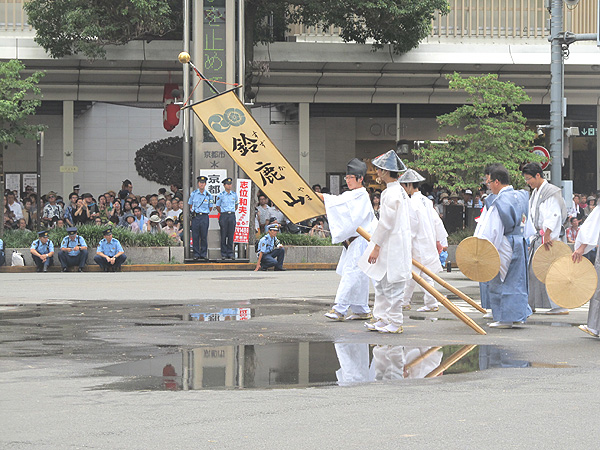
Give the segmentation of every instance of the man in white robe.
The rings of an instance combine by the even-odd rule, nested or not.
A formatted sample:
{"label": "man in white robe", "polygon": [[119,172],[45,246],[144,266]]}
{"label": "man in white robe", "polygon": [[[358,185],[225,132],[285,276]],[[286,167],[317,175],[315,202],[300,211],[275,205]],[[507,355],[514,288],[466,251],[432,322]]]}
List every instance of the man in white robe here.
{"label": "man in white robe", "polygon": [[407,169],[393,149],[371,161],[376,169],[377,176],[386,184],[386,188],[381,195],[380,218],[376,228],[371,237],[371,242],[359,262],[359,267],[373,280],[375,291],[375,299],[373,312],[374,318],[372,323],[365,323],[365,327],[371,331],[378,331],[382,333],[402,333],[403,316],[402,309],[402,301],[406,283],[411,277],[412,260],[411,251],[411,234],[410,230],[408,196],[398,181],[399,172]]}
{"label": "man in white robe", "polygon": [[523,166],[522,173],[527,184],[533,189],[529,201],[529,221],[535,228],[535,234],[531,239],[528,261],[529,281],[529,304],[534,312],[537,308],[551,308],[545,314],[568,314],[568,310],[553,303],[549,298],[544,284],[538,280],[533,271],[531,262],[536,250],[543,245],[547,250],[552,245],[552,241],[559,240],[565,242],[563,224],[567,217],[566,205],[561,195],[561,189],[548,183],[543,177],[542,167],[537,163],[530,163]]}
{"label": "man in white robe", "polygon": [[[441,223],[441,219],[436,213],[430,200],[422,195],[418,189],[418,183],[426,179],[412,169],[408,169],[399,179],[400,183],[410,197],[410,219],[412,242],[412,258],[434,273],[442,271],[439,255],[442,246],[441,241],[447,237],[447,233],[442,223],[440,228],[434,217]],[[422,288],[424,295],[424,306],[416,310],[420,312],[434,312],[439,310],[439,304],[433,295]],[[417,284],[414,279],[410,279],[407,283],[402,305],[404,309],[409,309],[412,295]],[[413,266],[413,271],[419,275],[430,285],[434,286],[433,278]]]}
{"label": "man in white robe", "polygon": [[373,230],[375,218],[369,194],[363,186],[363,182],[367,169],[366,163],[356,158],[348,162],[347,169],[346,182],[350,190],[338,195],[316,193],[324,201],[333,243],[345,243],[336,271],[342,277],[337,290],[334,304],[332,308],[325,316],[330,319],[339,321],[348,320],[367,320],[372,317],[368,303],[369,297],[369,277],[358,268],[358,260],[367,248],[368,242],[356,232],[357,228],[362,227],[369,233]]}
{"label": "man in white robe", "polygon": [[[577,263],[581,261],[583,255],[594,249],[600,242],[600,208],[594,208],[583,224],[580,228],[574,246],[575,250],[572,255],[573,261]],[[580,325],[579,329],[595,337],[599,337],[600,329],[600,283],[599,282],[596,290],[589,304],[587,325]],[[600,280],[600,252],[597,252],[594,265]]]}

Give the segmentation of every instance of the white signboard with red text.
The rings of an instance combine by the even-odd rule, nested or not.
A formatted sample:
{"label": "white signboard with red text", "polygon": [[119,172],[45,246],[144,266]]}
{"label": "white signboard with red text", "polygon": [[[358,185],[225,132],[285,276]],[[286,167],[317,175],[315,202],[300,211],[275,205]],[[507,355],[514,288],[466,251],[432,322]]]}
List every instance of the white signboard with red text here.
{"label": "white signboard with red text", "polygon": [[249,243],[250,215],[250,197],[252,182],[250,179],[238,179],[236,190],[238,197],[238,207],[236,211],[236,225],[234,235],[234,243]]}

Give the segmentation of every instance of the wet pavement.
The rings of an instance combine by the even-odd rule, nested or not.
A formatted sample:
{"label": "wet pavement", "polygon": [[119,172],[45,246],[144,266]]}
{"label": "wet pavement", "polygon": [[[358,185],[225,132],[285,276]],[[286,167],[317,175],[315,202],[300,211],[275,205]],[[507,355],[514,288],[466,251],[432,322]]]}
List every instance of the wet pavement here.
{"label": "wet pavement", "polygon": [[[597,379],[600,374],[599,342],[574,327],[586,321],[587,305],[559,318],[536,313],[527,323],[510,330],[492,330],[473,307],[448,296],[489,333],[479,336],[443,308],[438,313],[417,313],[423,295],[416,295],[412,310],[405,312],[404,334],[390,336],[365,331],[361,321],[333,322],[322,317],[332,303],[339,278],[333,271],[289,272],[252,274],[241,272],[0,274],[0,448],[155,448],[169,445],[178,448],[355,448],[375,445],[382,448],[403,447],[423,448],[442,443],[449,448],[512,448],[593,445],[594,410],[598,404]],[[478,301],[478,286],[455,272],[442,274],[445,279]]]}

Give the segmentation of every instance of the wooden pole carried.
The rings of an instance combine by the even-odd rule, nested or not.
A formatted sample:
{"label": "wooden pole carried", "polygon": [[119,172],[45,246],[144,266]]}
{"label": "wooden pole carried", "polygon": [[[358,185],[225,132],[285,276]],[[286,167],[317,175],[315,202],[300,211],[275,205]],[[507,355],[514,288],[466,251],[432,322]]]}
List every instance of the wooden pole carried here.
{"label": "wooden pole carried", "polygon": [[468,296],[456,288],[451,285],[420,263],[413,259],[412,261],[413,265],[422,271],[429,276],[436,282],[446,289],[453,293],[484,314],[488,312]]}
{"label": "wooden pole carried", "polygon": [[416,359],[405,365],[405,369],[410,369],[412,368],[423,361],[431,355],[436,352],[442,349],[442,347],[441,346],[437,346],[429,349],[423,354],[416,358]]}
{"label": "wooden pole carried", "polygon": [[446,360],[442,362],[439,366],[427,375],[426,374],[425,378],[432,378],[437,376],[446,370],[447,370],[453,365],[465,356],[475,348],[478,346],[476,345],[465,345]]}
{"label": "wooden pole carried", "polygon": [[[487,333],[469,317],[464,313],[455,305],[421,277],[412,270],[412,276],[415,281],[428,292],[432,295],[453,314],[479,334],[486,335]],[[357,227],[357,232],[368,241],[370,241],[370,236],[368,232],[361,227]]]}

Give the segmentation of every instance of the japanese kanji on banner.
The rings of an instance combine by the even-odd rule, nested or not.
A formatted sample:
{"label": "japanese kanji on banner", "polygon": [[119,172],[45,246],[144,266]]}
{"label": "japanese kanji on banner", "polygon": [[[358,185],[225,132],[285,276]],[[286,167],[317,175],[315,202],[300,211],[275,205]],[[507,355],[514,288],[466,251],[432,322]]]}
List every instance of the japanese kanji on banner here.
{"label": "japanese kanji on banner", "polygon": [[236,224],[234,234],[234,243],[249,243],[250,216],[250,201],[251,185],[252,181],[247,179],[238,179],[237,182],[238,207],[236,211]]}
{"label": "japanese kanji on banner", "polygon": [[295,223],[325,214],[325,208],[323,203],[280,152],[247,110],[233,91],[228,91],[193,105],[192,109],[221,145],[241,168],[290,220]]}

